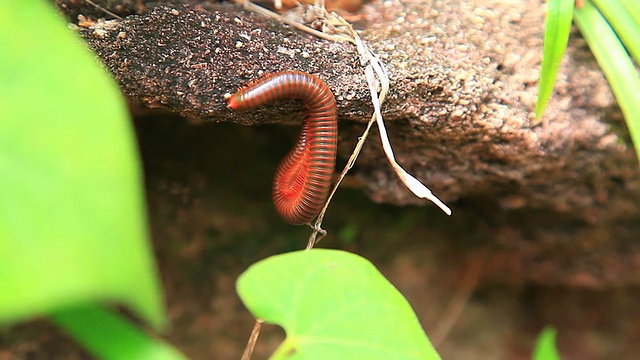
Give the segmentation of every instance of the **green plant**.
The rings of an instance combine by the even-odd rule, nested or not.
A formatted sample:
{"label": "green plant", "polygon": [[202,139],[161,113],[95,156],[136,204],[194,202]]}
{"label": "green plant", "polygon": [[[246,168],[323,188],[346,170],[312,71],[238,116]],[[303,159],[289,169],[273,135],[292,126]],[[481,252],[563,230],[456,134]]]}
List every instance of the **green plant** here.
{"label": "green plant", "polygon": [[537,118],[541,117],[553,89],[553,84],[560,60],[566,49],[569,33],[569,26],[572,17],[588,44],[610,85],[625,118],[638,157],[640,160],[640,76],[633,63],[633,59],[640,63],[640,3],[632,0],[585,0],[581,7],[573,8],[574,0],[549,0],[548,5],[548,14],[545,29],[544,53],[541,74],[539,95],[536,110]]}
{"label": "green plant", "polygon": [[404,298],[377,270],[370,262],[356,255],[340,251],[315,249],[307,251],[300,251],[271,257],[254,265],[241,275],[237,283],[238,293],[245,304],[256,317],[283,327],[288,335],[285,340],[274,354],[272,359],[440,359],[426,336],[410,306]]}
{"label": "green plant", "polygon": [[[574,8],[574,0],[549,0],[545,28],[544,51],[539,86],[539,93],[535,111],[537,120],[541,117],[551,95],[559,65],[567,47],[572,19],[585,39],[607,79],[624,115],[638,159],[640,159],[640,77],[632,61],[640,62],[640,2],[632,0],[585,0],[581,5]],[[533,360],[556,360],[560,358],[555,345],[555,330],[546,327],[538,338]]]}
{"label": "green plant", "polygon": [[[149,336],[120,316],[99,305],[105,302],[125,304],[155,328],[162,329],[166,322],[159,283],[148,241],[140,169],[126,107],[116,85],[48,3],[40,1],[0,1],[0,48],[4,49],[0,61],[0,123],[0,326],[42,316],[48,317],[65,329],[97,356],[108,359],[126,358],[127,354],[148,353],[160,354],[167,359],[181,359],[181,355],[169,346]],[[111,336],[121,340],[122,347],[114,346]],[[105,337],[106,329],[115,331]]]}
{"label": "green plant", "polygon": [[547,327],[539,334],[534,351],[532,359],[535,360],[559,360],[560,358],[557,350],[555,338],[556,338],[556,332],[554,328]]}

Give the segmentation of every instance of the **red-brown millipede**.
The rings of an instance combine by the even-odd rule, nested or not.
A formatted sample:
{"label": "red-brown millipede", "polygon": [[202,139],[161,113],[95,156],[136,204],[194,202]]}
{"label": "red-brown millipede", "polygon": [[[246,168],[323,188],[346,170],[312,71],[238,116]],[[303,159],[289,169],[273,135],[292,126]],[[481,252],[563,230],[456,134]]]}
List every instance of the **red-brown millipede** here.
{"label": "red-brown millipede", "polygon": [[337,111],[333,93],[323,81],[315,76],[300,71],[287,71],[269,75],[249,84],[231,97],[228,102],[228,107],[232,109],[252,109],[280,99],[300,98],[308,109],[308,113],[302,124],[301,132],[293,148],[280,163],[274,177],[272,194],[276,209],[284,220],[290,224],[297,225],[308,223],[318,215],[328,195],[335,163],[337,144]]}

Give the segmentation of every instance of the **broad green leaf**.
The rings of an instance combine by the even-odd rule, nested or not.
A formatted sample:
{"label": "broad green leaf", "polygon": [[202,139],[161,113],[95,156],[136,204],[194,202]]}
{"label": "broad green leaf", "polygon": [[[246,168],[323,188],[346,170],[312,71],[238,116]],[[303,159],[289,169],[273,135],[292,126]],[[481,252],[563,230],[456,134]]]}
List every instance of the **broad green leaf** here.
{"label": "broad green leaf", "polygon": [[542,331],[538,337],[532,359],[535,360],[561,360],[557,350],[555,338],[556,338],[556,333],[555,329],[547,327]]}
{"label": "broad green leaf", "polygon": [[186,359],[182,354],[168,344],[145,333],[121,316],[94,305],[80,305],[72,308],[58,310],[52,316],[53,321],[98,358],[107,360],[130,359],[134,360],[138,359],[143,360],[149,359],[158,360],[182,360]]}
{"label": "broad green leaf", "polygon": [[574,0],[549,0],[547,3],[547,17],[545,27],[543,55],[539,85],[539,93],[535,111],[536,119],[540,119],[552,94],[557,73],[568,43],[572,20],[574,5]]}
{"label": "broad green leaf", "polygon": [[589,0],[586,0],[582,8],[576,10],[575,15],[576,24],[585,39],[607,79],[623,113],[638,157],[640,160],[640,76],[627,52],[614,31],[602,15]]}
{"label": "broad green leaf", "polygon": [[635,19],[635,24],[640,24],[640,1],[636,0],[620,0],[620,1],[626,9],[629,14]]}
{"label": "broad green leaf", "polygon": [[237,289],[242,301],[256,317],[283,327],[287,335],[285,340],[274,354],[271,359],[347,359],[351,360],[364,359],[439,359],[438,355],[427,338],[409,304],[399,292],[378,271],[369,261],[356,255],[340,251],[319,249],[285,254],[272,257],[251,266],[238,280]]}
{"label": "broad green leaf", "polygon": [[10,323],[41,315],[75,303],[101,300],[122,302],[157,327],[163,326],[165,318],[160,289],[148,241],[141,176],[132,129],[124,102],[115,84],[51,5],[43,0],[0,1],[0,140],[0,323]]}
{"label": "broad green leaf", "polygon": [[603,0],[594,0],[593,3],[604,16],[611,25],[620,39],[623,43],[629,52],[636,61],[640,62],[640,19],[637,21],[624,5],[619,1]]}

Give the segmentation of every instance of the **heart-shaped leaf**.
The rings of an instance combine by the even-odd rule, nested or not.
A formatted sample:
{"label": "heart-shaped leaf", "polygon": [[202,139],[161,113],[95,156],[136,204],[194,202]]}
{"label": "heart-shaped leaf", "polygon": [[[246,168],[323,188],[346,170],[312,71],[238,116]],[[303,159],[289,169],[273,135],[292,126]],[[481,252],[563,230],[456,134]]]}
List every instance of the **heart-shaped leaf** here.
{"label": "heart-shaped leaf", "polygon": [[272,358],[277,359],[368,359],[440,359],[430,343],[409,304],[394,286],[386,280],[372,264],[365,259],[354,254],[332,250],[312,250],[291,253],[271,257],[252,266],[239,278],[237,285],[238,293],[245,304],[256,317],[283,327],[288,335]]}

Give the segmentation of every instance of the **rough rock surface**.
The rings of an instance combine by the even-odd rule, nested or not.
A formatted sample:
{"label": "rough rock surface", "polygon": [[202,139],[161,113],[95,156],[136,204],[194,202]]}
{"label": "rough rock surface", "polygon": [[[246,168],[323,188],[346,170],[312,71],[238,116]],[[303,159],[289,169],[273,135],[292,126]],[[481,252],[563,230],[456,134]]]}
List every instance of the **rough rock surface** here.
{"label": "rough rock surface", "polygon": [[[602,75],[583,42],[575,34],[558,78],[557,90],[540,125],[532,122],[540,58],[544,6],[537,2],[459,2],[455,9],[449,9],[444,1],[376,2],[365,8],[366,20],[361,36],[387,63],[393,87],[384,109],[395,151],[401,163],[447,201],[480,201],[495,219],[498,243],[511,250],[533,241],[535,250],[518,261],[517,271],[528,279],[599,287],[639,282],[640,251],[634,241],[640,229],[632,224],[639,215],[640,186],[637,161],[629,144],[620,113]],[[293,69],[316,73],[334,89],[343,123],[340,152],[346,158],[362,128],[356,122],[366,121],[372,112],[355,49],[351,45],[327,42],[229,5],[143,7],[140,3],[137,9],[149,9],[144,15],[131,16],[81,32],[119,82],[123,91],[132,101],[178,113],[186,117],[214,121],[232,121],[245,124],[272,122],[292,123],[300,118],[299,106],[290,102],[248,113],[234,113],[225,108],[225,97],[248,81],[268,72]],[[398,204],[425,204],[403,188],[382,157],[377,140],[372,136],[354,171],[369,195],[377,201]],[[603,263],[626,263],[615,271],[605,269]],[[575,246],[557,247],[575,238]],[[69,14],[74,14],[72,6],[64,6]],[[579,264],[571,261],[577,256],[582,259]],[[528,211],[537,216],[521,216]]]}
{"label": "rough rock surface", "polygon": [[[640,182],[637,162],[618,109],[606,83],[583,41],[575,33],[557,81],[557,89],[541,124],[532,123],[541,51],[544,5],[538,2],[460,2],[451,10],[443,0],[403,1],[375,2],[365,8],[366,19],[360,36],[387,62],[393,88],[384,109],[395,151],[400,163],[428,185],[440,197],[456,208],[456,201],[477,201],[496,225],[496,240],[508,249],[534,242],[535,251],[519,260],[518,270],[525,278],[598,287],[640,282],[640,247],[635,241],[640,230],[634,223],[639,216]],[[300,120],[300,106],[291,101],[244,114],[226,110],[226,97],[248,81],[269,72],[296,69],[320,75],[335,92],[342,121],[340,155],[347,157],[353,146],[371,112],[370,101],[354,47],[318,39],[229,4],[148,7],[149,12],[80,31],[133,102],[178,113],[186,117],[212,121],[231,121],[248,125],[271,122],[293,123]],[[397,204],[426,204],[403,188],[384,159],[374,133],[353,171],[368,194],[376,201]],[[603,267],[603,263],[626,263],[613,273]],[[575,256],[587,256],[591,261],[574,263]],[[575,238],[575,246],[557,247]]]}

